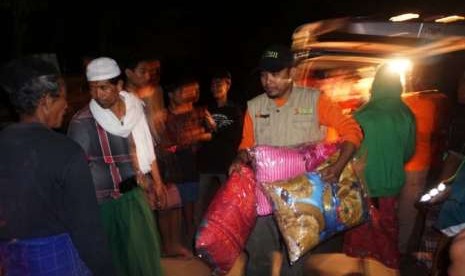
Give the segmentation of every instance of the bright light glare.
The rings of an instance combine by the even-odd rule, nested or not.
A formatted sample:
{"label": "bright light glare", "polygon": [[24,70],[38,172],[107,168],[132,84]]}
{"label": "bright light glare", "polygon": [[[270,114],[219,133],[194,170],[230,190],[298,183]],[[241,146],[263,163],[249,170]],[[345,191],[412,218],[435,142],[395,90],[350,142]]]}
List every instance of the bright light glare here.
{"label": "bright light glare", "polygon": [[433,197],[437,195],[438,195],[439,191],[435,188],[434,188],[429,191],[429,195]]}
{"label": "bright light glare", "polygon": [[421,202],[425,202],[430,200],[431,198],[432,197],[428,194],[426,194],[422,196],[420,200]]}
{"label": "bright light glare", "polygon": [[451,15],[453,16],[449,16],[434,20],[436,21],[434,22],[441,23],[449,23],[458,21],[465,20],[465,17],[456,15]]}
{"label": "bright light glare", "polygon": [[420,202],[424,202],[429,201],[433,198],[435,197],[446,189],[445,183],[441,182],[437,185],[437,187],[432,189],[427,193],[422,196],[420,200]]}
{"label": "bright light glare", "polygon": [[402,14],[397,16],[391,17],[389,20],[393,22],[397,22],[406,21],[412,19],[419,18],[419,14],[409,13],[405,13],[407,14]]}
{"label": "bright light glare", "polygon": [[412,63],[410,60],[406,59],[396,59],[388,61],[388,68],[393,72],[395,72],[402,76],[404,76],[406,72],[412,68]]}
{"label": "bright light glare", "polygon": [[437,187],[437,189],[441,192],[445,190],[446,188],[445,184],[444,184],[441,182]]}

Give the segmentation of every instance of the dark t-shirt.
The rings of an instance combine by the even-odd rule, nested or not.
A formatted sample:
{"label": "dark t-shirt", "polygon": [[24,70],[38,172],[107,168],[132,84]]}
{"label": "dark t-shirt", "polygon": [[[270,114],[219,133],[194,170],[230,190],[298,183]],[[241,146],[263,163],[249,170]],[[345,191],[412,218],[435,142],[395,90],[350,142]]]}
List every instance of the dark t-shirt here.
{"label": "dark t-shirt", "polygon": [[196,156],[198,148],[198,143],[195,137],[202,133],[209,132],[206,120],[205,110],[197,107],[190,111],[178,115],[168,110],[167,117],[165,124],[166,126],[165,132],[162,138],[162,144],[168,147],[171,146],[176,146],[175,152],[165,152],[166,156],[162,157],[166,161],[170,160],[169,164],[162,165],[162,172],[165,176],[165,181],[178,183],[187,182],[198,182],[198,173],[196,161]]}
{"label": "dark t-shirt", "polygon": [[69,233],[82,259],[96,275],[111,275],[112,268],[110,255],[107,249],[101,225],[98,206],[90,172],[84,154],[78,144],[61,134],[53,132],[41,124],[33,123],[29,124],[14,124],[5,128],[0,134],[0,150],[2,157],[0,164],[0,240],[23,239],[52,236],[63,233]]}
{"label": "dark t-shirt", "polygon": [[228,102],[224,107],[217,107],[216,103],[208,106],[209,111],[216,123],[217,129],[212,134],[212,140],[207,142],[202,143],[201,147],[198,153],[198,168],[200,173],[213,173],[226,174],[231,163],[236,156],[238,147],[242,137],[242,129],[243,115],[241,109],[237,106],[230,102]]}

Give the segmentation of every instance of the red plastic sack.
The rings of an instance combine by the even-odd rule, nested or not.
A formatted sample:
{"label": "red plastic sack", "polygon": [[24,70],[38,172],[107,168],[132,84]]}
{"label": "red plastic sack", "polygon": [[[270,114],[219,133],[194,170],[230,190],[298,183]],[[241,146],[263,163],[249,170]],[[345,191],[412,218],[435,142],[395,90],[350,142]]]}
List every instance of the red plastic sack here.
{"label": "red plastic sack", "polygon": [[247,240],[255,224],[256,214],[255,183],[253,171],[247,167],[242,167],[240,173],[233,173],[223,187],[217,192],[204,217],[198,230],[195,244],[197,255],[211,265],[214,275],[225,274],[231,269],[236,259],[244,249]]}

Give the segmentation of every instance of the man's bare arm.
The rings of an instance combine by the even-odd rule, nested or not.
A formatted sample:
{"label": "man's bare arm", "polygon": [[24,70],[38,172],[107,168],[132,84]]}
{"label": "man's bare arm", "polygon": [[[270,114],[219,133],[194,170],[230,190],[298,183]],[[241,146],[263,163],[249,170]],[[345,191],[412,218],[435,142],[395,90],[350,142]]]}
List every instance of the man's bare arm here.
{"label": "man's bare arm", "polygon": [[335,183],[339,181],[340,174],[346,165],[352,157],[357,147],[351,142],[345,141],[342,145],[339,157],[334,164],[325,168],[321,171],[322,179],[327,182],[331,183]]}

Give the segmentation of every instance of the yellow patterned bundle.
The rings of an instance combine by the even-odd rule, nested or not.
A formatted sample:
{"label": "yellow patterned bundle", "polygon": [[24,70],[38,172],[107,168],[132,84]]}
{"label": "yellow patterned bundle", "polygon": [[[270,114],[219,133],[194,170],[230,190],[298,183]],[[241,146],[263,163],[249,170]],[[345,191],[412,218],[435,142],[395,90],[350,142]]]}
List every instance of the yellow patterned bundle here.
{"label": "yellow patterned bundle", "polygon": [[[303,255],[322,241],[327,239],[337,233],[367,221],[368,215],[366,201],[366,189],[357,176],[355,168],[360,165],[351,161],[344,169],[338,183],[334,184],[324,183],[317,172],[306,173],[294,178],[284,181],[276,181],[263,186],[273,205],[274,215],[288,250],[290,263],[294,263]],[[331,157],[318,168],[322,169],[332,163],[338,155]]]}

